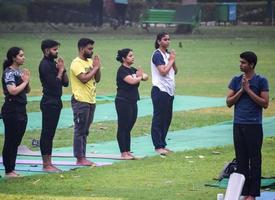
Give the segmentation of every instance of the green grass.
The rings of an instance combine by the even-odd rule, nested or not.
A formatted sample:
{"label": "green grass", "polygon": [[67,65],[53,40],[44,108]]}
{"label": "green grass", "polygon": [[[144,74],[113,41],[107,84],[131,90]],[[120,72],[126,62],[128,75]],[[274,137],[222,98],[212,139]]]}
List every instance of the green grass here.
{"label": "green grass", "polygon": [[[0,198],[9,200],[22,199],[54,199],[59,200],[90,199],[94,200],[117,199],[129,199],[133,200],[140,199],[175,199],[198,200],[215,199],[217,193],[225,190],[204,187],[204,183],[209,183],[213,177],[216,177],[226,161],[231,160],[234,156],[233,146],[219,147],[209,149],[198,149],[190,151],[175,153],[165,159],[157,156],[136,161],[116,163],[112,166],[100,168],[87,168],[61,174],[39,175],[12,180],[0,180]],[[232,76],[239,73],[239,53],[245,50],[254,50],[260,59],[256,68],[259,73],[264,75],[269,79],[271,100],[269,108],[264,112],[264,116],[275,116],[275,93],[273,89],[275,85],[275,72],[272,68],[275,64],[273,53],[275,49],[275,29],[268,27],[220,27],[206,28],[202,27],[193,35],[187,36],[171,34],[171,48],[175,48],[177,52],[177,64],[179,71],[176,81],[177,89],[176,93],[180,95],[192,95],[224,97],[227,92],[227,85]],[[14,45],[24,47],[27,60],[25,67],[30,68],[32,73],[31,83],[32,89],[31,96],[41,95],[41,88],[38,76],[38,65],[42,56],[40,49],[41,39],[52,38],[61,42],[60,55],[65,59],[67,70],[70,63],[77,55],[76,42],[81,37],[92,37],[96,41],[95,52],[100,54],[102,61],[102,80],[97,89],[98,95],[105,95],[116,94],[115,77],[117,68],[120,64],[115,61],[116,51],[121,48],[129,47],[134,49],[136,66],[141,65],[150,75],[150,59],[153,49],[155,34],[143,34],[130,33],[118,32],[97,34],[63,34],[59,33],[47,34],[0,34],[0,57],[4,58],[8,48]],[[224,108],[209,108],[183,112],[175,112],[170,129],[171,131],[205,126],[214,124],[232,119],[232,109]],[[117,125],[116,120],[92,124],[88,143],[106,141],[115,139]],[[274,176],[275,172],[273,165],[275,161],[274,153],[275,149],[275,138],[271,137],[264,140],[263,151],[263,176]],[[54,147],[72,146],[73,128],[57,130],[54,142]],[[151,116],[138,118],[132,133],[133,137],[140,136],[150,133]],[[38,139],[40,131],[27,131],[22,142],[30,147],[32,138]],[[150,95],[151,82],[149,81],[140,85],[140,95],[145,96]],[[28,104],[28,111],[39,111],[39,102]],[[4,135],[0,135],[0,149],[2,149]],[[70,88],[64,90],[64,94],[70,94]],[[71,103],[65,102],[63,107],[69,107]],[[220,155],[214,155],[212,151],[220,151]],[[183,48],[178,47],[179,42],[183,43]],[[200,159],[198,155],[204,155],[205,159]],[[187,160],[186,155],[194,157]]]}
{"label": "green grass", "polygon": [[[188,112],[175,112],[171,125],[170,131],[180,130],[185,129],[196,127],[201,127],[229,120],[231,120],[231,114],[228,109],[216,108],[218,109],[206,109],[196,110]],[[105,122],[95,123],[91,125],[90,131],[90,135],[88,138],[88,143],[97,143],[103,141],[108,141],[116,139],[117,121],[109,121]],[[56,133],[54,143],[54,147],[58,147],[71,146],[73,141],[73,128],[68,128],[66,129],[58,129]],[[133,137],[141,136],[150,133],[151,122],[152,116],[142,117],[138,118],[136,123],[131,133]],[[34,131],[28,131],[25,135],[23,139],[22,144],[26,145],[30,147],[32,139],[40,139],[40,133],[39,129]],[[2,149],[3,139],[4,139],[3,135],[0,135],[0,149]]]}
{"label": "green grass", "polygon": [[[43,175],[32,176],[14,180],[9,180],[1,181],[0,191],[2,195],[7,194],[13,194],[15,197],[25,195],[30,196],[34,199],[40,199],[41,196],[49,198],[58,199],[83,198],[94,199],[90,197],[106,197],[112,199],[148,199],[152,200],[167,199],[171,200],[182,199],[192,199],[197,200],[214,199],[217,193],[225,191],[221,189],[205,187],[204,184],[212,182],[212,178],[217,177],[218,173],[222,168],[222,166],[234,156],[232,146],[218,147],[210,149],[202,149],[173,154],[165,158],[162,158],[158,156],[136,161],[121,162],[109,167],[97,168],[87,168],[61,174]],[[263,175],[266,176],[274,174],[274,170],[271,166],[275,161],[275,157],[271,155],[274,151],[275,137],[266,139],[265,138],[263,150]],[[219,155],[213,154],[213,151],[219,151]],[[201,154],[204,158],[198,158]],[[192,158],[185,158],[187,156]]]}
{"label": "green grass", "polygon": [[[224,96],[227,91],[227,85],[232,76],[239,73],[239,53],[246,50],[254,50],[260,59],[256,68],[257,72],[266,76],[269,80],[270,84],[270,88],[274,88],[275,84],[275,72],[272,68],[275,64],[275,58],[272,53],[275,49],[274,29],[262,27],[253,28],[236,28],[232,27],[232,29],[226,28],[217,28],[203,29],[198,33],[193,36],[171,35],[171,48],[175,49],[177,53],[177,64],[179,71],[177,78],[177,94],[209,96]],[[0,57],[3,59],[8,48],[14,45],[23,47],[27,58],[25,66],[32,71],[31,84],[32,90],[30,95],[41,95],[41,86],[38,76],[38,66],[42,56],[40,45],[41,41],[46,38],[52,38],[60,41],[61,45],[59,53],[65,60],[66,68],[69,69],[70,63],[78,54],[76,45],[79,37],[91,37],[96,41],[95,46],[95,54],[100,54],[103,68],[102,71],[102,81],[98,84],[97,93],[100,95],[106,95],[115,94],[116,89],[115,84],[116,71],[119,64],[115,59],[117,50],[123,48],[129,47],[134,50],[135,58],[135,66],[142,66],[146,72],[150,74],[150,59],[153,49],[155,35],[142,34],[138,35],[98,34],[62,34],[58,33],[48,34],[40,34],[1,34],[0,41]],[[140,91],[141,95],[150,95],[151,80],[140,85]],[[275,98],[275,93],[272,89],[269,96]],[[70,88],[64,90],[64,93],[71,94]],[[182,42],[183,47],[179,49],[178,42]],[[263,38],[261,34],[266,34]]]}

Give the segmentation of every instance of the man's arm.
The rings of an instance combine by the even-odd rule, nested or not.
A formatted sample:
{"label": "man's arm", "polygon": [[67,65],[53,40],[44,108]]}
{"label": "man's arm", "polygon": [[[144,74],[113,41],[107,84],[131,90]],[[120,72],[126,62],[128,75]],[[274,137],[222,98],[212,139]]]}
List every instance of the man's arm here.
{"label": "man's arm", "polygon": [[77,77],[81,82],[85,84],[86,83],[92,79],[93,78],[95,78],[96,82],[99,82],[101,75],[100,68],[101,64],[100,63],[99,56],[96,55],[93,60],[93,67],[89,72],[85,73],[80,73]]}
{"label": "man's arm", "polygon": [[[55,88],[59,86],[60,85],[62,85],[61,80],[58,76],[61,76],[57,74],[57,76],[55,74],[51,68],[53,68],[46,62],[42,61],[39,66],[39,74],[41,81],[44,85],[48,85],[46,86],[50,88]],[[59,70],[58,73],[60,73]]]}
{"label": "man's arm", "polygon": [[68,76],[67,76],[65,67],[64,62],[65,61],[61,58],[58,58],[56,65],[56,66],[58,70],[57,78],[60,80],[61,80],[63,86],[66,87],[68,86],[69,82]]}
{"label": "man's arm", "polygon": [[62,84],[64,87],[68,87],[69,83],[68,74],[67,76],[66,69],[63,73],[62,80]]}
{"label": "man's arm", "polygon": [[262,107],[266,109],[268,107],[269,101],[269,92],[267,91],[262,91],[260,94],[260,96],[256,95],[251,89],[245,92],[247,92],[247,93],[253,101]]}
{"label": "man's arm", "polygon": [[77,77],[81,82],[85,84],[86,83],[92,79],[95,75],[97,72],[99,68],[97,67],[93,67],[89,72],[85,73],[80,73]]}
{"label": "man's arm", "polygon": [[95,75],[95,79],[96,83],[100,82],[101,78],[101,72],[100,67],[99,69],[96,73]]}
{"label": "man's arm", "polygon": [[267,91],[261,91],[259,96],[252,91],[249,84],[248,80],[244,77],[243,80],[243,87],[246,92],[250,97],[253,101],[262,107],[266,109],[268,107],[269,101],[269,92]]}
{"label": "man's arm", "polygon": [[101,77],[101,69],[100,71],[101,67],[101,64],[100,59],[98,55],[95,55],[93,61],[93,66],[98,66],[98,69],[96,73],[94,78],[95,78],[96,83],[98,83],[100,81]]}
{"label": "man's arm", "polygon": [[237,104],[237,102],[241,96],[243,92],[243,88],[242,87],[239,91],[235,92],[234,90],[230,89],[229,88],[228,94],[226,99],[226,103],[229,108],[232,107],[236,102]]}

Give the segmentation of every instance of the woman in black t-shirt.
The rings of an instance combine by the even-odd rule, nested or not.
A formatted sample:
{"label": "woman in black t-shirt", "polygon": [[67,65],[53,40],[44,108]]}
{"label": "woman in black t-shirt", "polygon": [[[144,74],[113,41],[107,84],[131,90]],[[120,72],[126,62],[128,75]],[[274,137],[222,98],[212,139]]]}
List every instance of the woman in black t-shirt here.
{"label": "woman in black t-shirt", "polygon": [[133,51],[127,48],[118,51],[116,60],[122,63],[117,72],[116,82],[117,84],[117,93],[115,101],[116,108],[118,119],[117,137],[122,159],[134,159],[134,157],[130,151],[130,133],[136,121],[138,109],[137,108],[137,101],[140,99],[138,89],[140,81],[144,81],[148,79],[148,75],[144,73],[142,69],[140,68],[137,69],[131,66],[134,62],[134,58]]}
{"label": "woman in black t-shirt", "polygon": [[30,72],[26,69],[20,69],[20,66],[24,64],[25,58],[24,53],[22,49],[17,47],[13,47],[8,50],[7,54],[7,58],[3,64],[2,86],[5,97],[5,101],[2,107],[1,111],[5,129],[5,138],[2,155],[3,155],[3,164],[5,168],[5,173],[6,177],[17,177],[20,175],[15,172],[15,165],[17,153],[17,149],[20,144],[26,129],[27,121],[26,107],[27,101],[26,93],[30,92],[29,84],[30,76]]}

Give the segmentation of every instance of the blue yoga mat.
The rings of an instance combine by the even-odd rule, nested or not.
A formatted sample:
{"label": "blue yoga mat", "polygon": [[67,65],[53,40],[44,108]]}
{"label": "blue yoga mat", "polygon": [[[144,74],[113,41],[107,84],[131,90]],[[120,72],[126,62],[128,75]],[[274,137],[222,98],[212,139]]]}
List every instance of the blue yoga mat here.
{"label": "blue yoga mat", "polygon": [[261,193],[261,197],[257,197],[256,200],[275,200],[275,192],[267,191]]}
{"label": "blue yoga mat", "polygon": [[[184,111],[203,108],[214,107],[218,107],[225,106],[225,99],[221,98],[190,96],[176,96],[174,102],[173,111]],[[113,120],[117,120],[117,116],[114,103],[109,103],[105,104],[101,104],[97,105],[94,118],[94,122],[108,121]],[[58,124],[58,128],[68,128],[73,126],[73,114],[71,108],[63,108],[61,114],[60,119]],[[32,112],[28,114],[28,119],[27,130],[40,130],[42,126],[42,116],[41,112]],[[138,117],[140,117],[152,115],[153,109],[152,103],[150,98],[143,98],[138,103]],[[3,120],[0,120],[0,134],[4,132]]]}
{"label": "blue yoga mat", "polygon": [[[226,145],[233,144],[232,127],[233,126],[231,121],[226,121],[228,122],[219,123],[215,125],[198,128],[194,128],[185,130],[181,130],[169,132],[167,136],[167,147],[175,151],[181,151],[190,150],[198,148],[207,148]],[[153,147],[151,135],[149,134],[145,136],[135,137],[131,138],[131,149],[136,156],[152,156],[157,155]],[[101,154],[119,154],[119,150],[118,145],[116,140],[112,140],[114,141],[109,141],[87,145],[87,153],[94,152]],[[263,120],[264,136],[275,136],[275,117],[270,117]],[[65,147],[61,148],[55,149],[55,151],[64,152],[72,152],[72,147]]]}

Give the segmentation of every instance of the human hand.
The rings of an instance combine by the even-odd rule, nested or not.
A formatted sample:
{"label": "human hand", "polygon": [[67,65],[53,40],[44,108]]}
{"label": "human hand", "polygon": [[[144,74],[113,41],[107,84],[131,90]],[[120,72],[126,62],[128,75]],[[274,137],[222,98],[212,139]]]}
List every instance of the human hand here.
{"label": "human hand", "polygon": [[170,53],[169,60],[169,61],[172,60],[170,61],[175,61],[176,55],[176,53],[174,49],[172,49]]}
{"label": "human hand", "polygon": [[101,66],[100,57],[97,55],[95,55],[93,59],[93,68],[98,68],[99,70]]}
{"label": "human hand", "polygon": [[21,77],[24,83],[25,82],[29,82],[30,80],[30,71],[28,69],[24,68],[23,68],[22,72]]}
{"label": "human hand", "polygon": [[142,78],[143,81],[147,81],[149,78],[149,76],[145,73],[143,73]]}
{"label": "human hand", "polygon": [[242,88],[245,92],[246,91],[250,90],[250,85],[248,80],[244,74],[242,77]]}
{"label": "human hand", "polygon": [[144,73],[142,68],[139,66],[137,67],[136,76],[138,77],[142,77],[143,73]]}
{"label": "human hand", "polygon": [[56,67],[58,70],[59,71],[63,72],[65,69],[64,62],[63,58],[59,57],[57,60]]}

